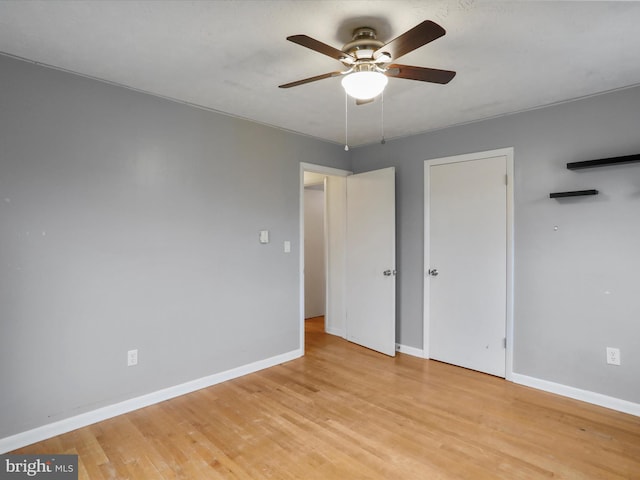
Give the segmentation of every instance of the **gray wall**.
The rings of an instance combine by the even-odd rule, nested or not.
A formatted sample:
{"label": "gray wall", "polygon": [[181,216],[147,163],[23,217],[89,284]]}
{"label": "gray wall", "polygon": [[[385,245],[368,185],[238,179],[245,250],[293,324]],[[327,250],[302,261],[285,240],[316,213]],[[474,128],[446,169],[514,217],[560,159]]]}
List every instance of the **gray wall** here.
{"label": "gray wall", "polygon": [[[0,56],[0,398],[0,438],[112,403],[299,349],[299,161],[348,169],[348,155],[337,146]],[[139,348],[139,366],[126,367],[126,351]],[[259,245],[258,230],[271,230],[271,244]],[[292,241],[292,254],[283,254],[283,240]]]}
{"label": "gray wall", "polygon": [[[577,172],[566,171],[565,162],[640,152],[640,89],[636,88],[548,108],[355,149],[347,155],[340,147],[0,56],[0,417],[0,438],[116,402],[297,349],[299,334],[299,166],[300,161],[362,171],[389,166],[397,167],[398,217],[398,342],[422,348],[423,160],[510,146],[515,147],[515,372],[640,403],[640,281],[640,164]],[[548,192],[597,187],[600,196],[561,201],[549,200]],[[604,362],[605,346],[622,348],[622,366],[613,368]],[[126,368],[126,350],[139,348],[140,365]],[[272,243],[260,246],[256,238],[260,229],[270,229]],[[282,241],[292,240],[292,254],[282,253]]]}
{"label": "gray wall", "polygon": [[[352,150],[352,167],[359,172],[390,166],[397,167],[398,215],[398,342],[422,349],[423,321],[423,162],[428,159],[513,146],[515,162],[515,345],[514,370],[518,373],[635,402],[640,402],[640,243],[640,164],[579,171],[566,171],[565,164],[569,162],[640,153],[640,88],[634,88],[533,111],[456,127]],[[549,199],[549,192],[584,189],[600,189],[601,195],[561,201]],[[618,367],[605,365],[606,346],[621,348],[622,365]]]}

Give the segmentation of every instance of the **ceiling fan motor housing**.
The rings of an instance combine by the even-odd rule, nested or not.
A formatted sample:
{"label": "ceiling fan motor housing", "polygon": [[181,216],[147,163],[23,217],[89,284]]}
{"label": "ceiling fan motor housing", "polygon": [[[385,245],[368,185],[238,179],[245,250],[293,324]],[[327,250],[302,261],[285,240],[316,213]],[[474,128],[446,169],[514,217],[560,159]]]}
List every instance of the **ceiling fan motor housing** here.
{"label": "ceiling fan motor housing", "polygon": [[361,27],[354,30],[353,33],[352,41],[343,46],[342,51],[349,54],[359,60],[373,60],[373,53],[384,45],[384,42],[377,40],[375,29],[368,27]]}

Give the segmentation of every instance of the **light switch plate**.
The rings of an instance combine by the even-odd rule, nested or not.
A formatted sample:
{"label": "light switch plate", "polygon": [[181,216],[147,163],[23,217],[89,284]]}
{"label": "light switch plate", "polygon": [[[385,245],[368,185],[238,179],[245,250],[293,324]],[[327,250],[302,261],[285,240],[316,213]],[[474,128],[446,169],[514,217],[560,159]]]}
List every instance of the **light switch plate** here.
{"label": "light switch plate", "polygon": [[132,349],[134,350],[129,350],[127,353],[127,366],[134,366],[138,364],[138,350],[136,349]]}
{"label": "light switch plate", "polygon": [[289,241],[284,241],[284,253],[290,253],[291,251],[291,242]]}
{"label": "light switch plate", "polygon": [[268,244],[269,242],[269,231],[267,230],[261,230],[259,233],[259,240],[261,244]]}

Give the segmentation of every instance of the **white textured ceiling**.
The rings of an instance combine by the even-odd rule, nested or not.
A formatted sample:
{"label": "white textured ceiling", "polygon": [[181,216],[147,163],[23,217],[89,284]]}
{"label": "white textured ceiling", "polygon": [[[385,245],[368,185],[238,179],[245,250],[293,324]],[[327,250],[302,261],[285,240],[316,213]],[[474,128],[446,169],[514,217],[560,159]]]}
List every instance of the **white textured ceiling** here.
{"label": "white textured ceiling", "polygon": [[[455,70],[458,74],[448,86],[391,78],[384,95],[384,133],[389,139],[533,108],[640,83],[640,2],[518,1],[500,2],[476,0],[405,1],[401,0],[369,1],[241,1],[0,1],[0,52],[289,130],[338,143],[345,142],[345,97],[338,77],[288,89],[278,89],[277,85],[342,68],[340,62],[284,40],[289,35],[304,34],[339,48],[350,39],[352,29],[359,26],[375,27],[381,40],[389,41],[427,18],[443,26],[447,35],[403,57],[399,63]],[[381,101],[361,106],[348,102],[348,138],[351,146],[380,141],[382,129]]]}

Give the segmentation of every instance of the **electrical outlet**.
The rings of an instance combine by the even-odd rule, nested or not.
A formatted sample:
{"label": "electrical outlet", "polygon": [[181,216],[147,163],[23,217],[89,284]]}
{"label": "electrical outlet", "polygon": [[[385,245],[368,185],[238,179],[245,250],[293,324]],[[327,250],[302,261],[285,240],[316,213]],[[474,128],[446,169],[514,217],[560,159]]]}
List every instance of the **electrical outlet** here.
{"label": "electrical outlet", "polygon": [[621,365],[621,362],[620,351],[618,348],[606,347],[607,364],[616,365]]}
{"label": "electrical outlet", "polygon": [[138,351],[139,350],[135,349],[133,350],[129,350],[127,353],[127,366],[133,366],[137,365],[138,361]]}

